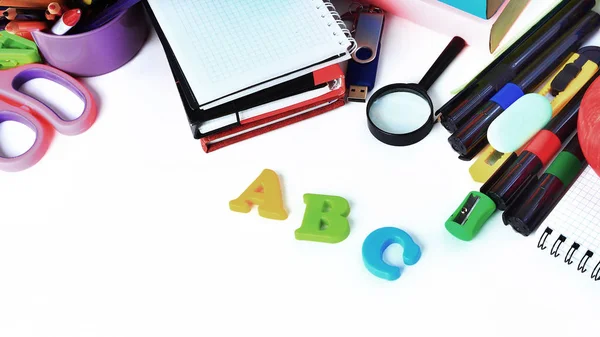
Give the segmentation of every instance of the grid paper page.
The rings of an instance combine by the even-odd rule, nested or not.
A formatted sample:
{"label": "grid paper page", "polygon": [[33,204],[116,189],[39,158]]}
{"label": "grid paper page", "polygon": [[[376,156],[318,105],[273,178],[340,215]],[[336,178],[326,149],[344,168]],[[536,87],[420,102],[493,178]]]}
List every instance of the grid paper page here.
{"label": "grid paper page", "polygon": [[[212,101],[246,88],[321,62],[332,57],[343,54],[345,59],[349,58],[348,50],[350,42],[322,0],[150,0],[148,1],[178,60],[197,99],[201,104]],[[313,67],[293,76],[294,77],[311,72]],[[340,63],[340,58],[333,63]]]}
{"label": "grid paper page", "polygon": [[[547,227],[554,231],[547,237],[545,243],[547,247],[544,252],[552,253],[552,247],[558,247],[558,259],[564,262],[572,246],[575,242],[581,246],[572,255],[572,265],[575,270],[581,266],[580,262],[584,259],[588,250],[594,253],[585,265],[586,275],[591,274],[600,261],[600,178],[591,167],[586,168],[540,227],[543,232]],[[559,247],[557,241],[562,235],[564,241]]]}

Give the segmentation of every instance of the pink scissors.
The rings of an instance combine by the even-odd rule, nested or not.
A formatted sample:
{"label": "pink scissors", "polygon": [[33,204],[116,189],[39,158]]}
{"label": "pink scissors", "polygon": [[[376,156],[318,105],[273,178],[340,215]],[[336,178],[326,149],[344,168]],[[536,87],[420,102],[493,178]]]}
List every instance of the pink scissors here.
{"label": "pink scissors", "polygon": [[[36,133],[36,140],[29,150],[19,156],[10,158],[0,157],[0,170],[12,172],[24,170],[34,165],[42,159],[48,149],[53,137],[55,130],[64,135],[78,135],[88,130],[96,120],[97,114],[96,104],[90,91],[75,79],[60,70],[41,64],[30,64],[8,70],[0,71],[0,122],[15,121],[26,125]],[[43,103],[19,91],[20,87],[26,82],[40,78],[50,80],[68,89],[84,102],[84,110],[79,118],[72,120],[64,120],[58,114]]]}

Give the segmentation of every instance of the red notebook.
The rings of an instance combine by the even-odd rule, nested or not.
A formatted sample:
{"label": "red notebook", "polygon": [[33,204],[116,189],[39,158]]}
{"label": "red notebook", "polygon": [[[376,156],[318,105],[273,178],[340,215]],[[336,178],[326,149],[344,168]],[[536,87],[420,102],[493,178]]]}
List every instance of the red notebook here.
{"label": "red notebook", "polygon": [[201,144],[204,151],[208,153],[283,127],[293,124],[338,108],[345,104],[345,77],[340,65],[336,64],[313,72],[313,76],[315,89],[282,99],[238,113],[239,124],[235,127],[200,138]]}

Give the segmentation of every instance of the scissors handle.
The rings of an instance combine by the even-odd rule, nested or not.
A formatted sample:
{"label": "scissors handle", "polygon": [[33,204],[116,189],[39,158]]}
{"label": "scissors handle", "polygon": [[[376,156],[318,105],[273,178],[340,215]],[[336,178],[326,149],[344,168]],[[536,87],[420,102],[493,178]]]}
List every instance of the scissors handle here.
{"label": "scissors handle", "polygon": [[54,135],[54,131],[50,125],[37,118],[30,112],[10,104],[0,99],[0,122],[11,121],[15,121],[25,125],[34,131],[36,135],[33,145],[24,153],[15,157],[6,157],[0,156],[0,170],[8,172],[15,172],[24,170],[34,165],[40,161],[47,151]]}
{"label": "scissors handle", "polygon": [[[47,121],[59,132],[66,135],[78,135],[88,130],[93,124],[97,117],[97,109],[95,101],[90,91],[77,80],[69,75],[55,68],[41,64],[30,64],[8,70],[0,71],[0,94],[15,102],[29,108],[35,113]],[[57,113],[40,101],[19,91],[19,88],[25,83],[34,79],[46,79],[54,82],[69,90],[84,102],[84,111],[77,119],[71,120],[64,120]]]}

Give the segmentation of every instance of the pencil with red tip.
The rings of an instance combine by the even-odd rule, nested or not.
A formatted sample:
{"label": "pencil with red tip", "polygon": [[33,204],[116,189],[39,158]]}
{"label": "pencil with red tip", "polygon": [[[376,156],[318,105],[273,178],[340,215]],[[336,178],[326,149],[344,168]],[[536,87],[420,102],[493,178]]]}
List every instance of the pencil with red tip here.
{"label": "pencil with red tip", "polygon": [[44,10],[38,9],[32,9],[12,8],[8,8],[2,11],[2,16],[7,19],[12,21],[13,20],[31,20],[36,21],[44,19]]}
{"label": "pencil with red tip", "polygon": [[45,14],[46,20],[51,21],[55,21],[57,15],[53,14],[52,14],[47,10],[46,9]]}
{"label": "pencil with red tip", "polygon": [[42,21],[12,21],[7,24],[5,28],[7,32],[14,34],[18,32],[23,32],[42,31],[47,28],[47,24]]}
{"label": "pencil with red tip", "polygon": [[63,15],[64,11],[63,7],[58,3],[56,2],[52,2],[48,5],[47,12],[50,14],[59,16]]}
{"label": "pencil with red tip", "polygon": [[51,32],[56,35],[63,35],[67,33],[71,29],[79,22],[82,16],[82,11],[79,9],[73,9],[65,12],[57,21],[52,27]]}
{"label": "pencil with red tip", "polygon": [[19,36],[24,37],[30,40],[34,40],[31,34],[32,31],[42,31],[48,28],[47,27],[46,23],[41,21],[12,21],[7,24],[5,28],[8,33],[14,34]]}

